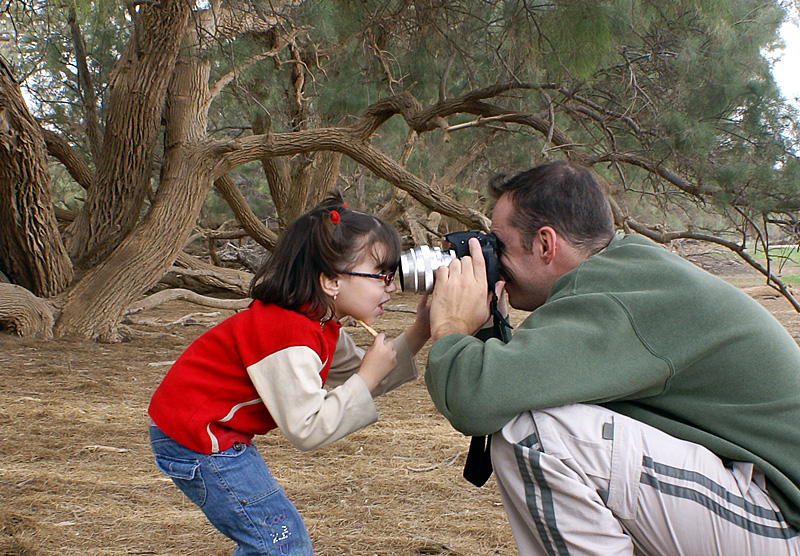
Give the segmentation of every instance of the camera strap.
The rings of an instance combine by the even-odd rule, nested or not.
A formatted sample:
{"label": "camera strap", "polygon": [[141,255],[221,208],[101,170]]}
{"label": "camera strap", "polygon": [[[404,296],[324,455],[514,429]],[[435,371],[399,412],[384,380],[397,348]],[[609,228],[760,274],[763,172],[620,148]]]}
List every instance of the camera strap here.
{"label": "camera strap", "polygon": [[471,438],[465,466],[463,472],[463,477],[475,486],[480,487],[484,485],[491,475],[493,471],[490,452],[491,436],[477,436]]}
{"label": "camera strap", "polygon": [[[463,473],[464,478],[475,486],[480,487],[484,485],[493,472],[490,449],[491,441],[491,436],[475,436],[471,439]],[[511,337],[511,326],[506,317],[501,314],[497,307],[498,298],[493,291],[490,309],[493,320],[492,331],[493,337],[507,343]]]}
{"label": "camera strap", "polygon": [[506,344],[511,338],[511,333],[512,327],[507,318],[500,313],[497,307],[498,300],[495,292],[493,294],[492,300],[490,304],[490,311],[493,318],[493,324],[492,328],[493,338],[497,338]]}

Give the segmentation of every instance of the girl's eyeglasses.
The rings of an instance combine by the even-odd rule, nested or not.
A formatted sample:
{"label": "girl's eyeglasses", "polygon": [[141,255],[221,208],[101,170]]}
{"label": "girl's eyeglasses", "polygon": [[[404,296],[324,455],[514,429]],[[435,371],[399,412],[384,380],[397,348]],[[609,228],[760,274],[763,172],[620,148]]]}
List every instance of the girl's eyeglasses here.
{"label": "girl's eyeglasses", "polygon": [[343,274],[357,276],[372,278],[383,280],[385,286],[389,286],[393,283],[395,276],[395,272],[390,272],[375,274],[371,273],[353,272],[343,272]]}

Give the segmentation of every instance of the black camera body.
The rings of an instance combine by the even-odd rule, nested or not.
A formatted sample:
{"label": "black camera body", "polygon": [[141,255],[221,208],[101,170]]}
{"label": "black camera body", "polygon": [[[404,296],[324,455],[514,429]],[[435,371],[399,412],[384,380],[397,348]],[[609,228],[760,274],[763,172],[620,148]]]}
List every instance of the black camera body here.
{"label": "black camera body", "polygon": [[451,249],[442,249],[434,247],[422,246],[403,252],[400,259],[399,277],[402,290],[414,293],[432,293],[434,282],[433,272],[439,267],[448,264],[454,259],[470,255],[468,243],[469,239],[474,237],[479,240],[485,261],[487,275],[488,291],[492,292],[499,277],[497,239],[494,234],[485,234],[474,230],[453,232],[445,235],[443,239],[452,245]]}
{"label": "black camera body", "polygon": [[497,238],[493,233],[486,234],[473,230],[453,232],[444,236],[444,239],[451,244],[457,258],[461,258],[470,255],[468,240],[474,237],[478,239],[481,245],[481,249],[485,262],[487,275],[488,291],[493,291],[495,285],[499,278]]}

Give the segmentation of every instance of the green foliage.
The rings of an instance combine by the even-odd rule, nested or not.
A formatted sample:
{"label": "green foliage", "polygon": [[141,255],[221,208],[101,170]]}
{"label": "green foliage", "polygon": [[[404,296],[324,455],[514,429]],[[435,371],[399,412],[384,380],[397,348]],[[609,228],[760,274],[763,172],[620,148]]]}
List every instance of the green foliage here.
{"label": "green foliage", "polygon": [[[209,133],[213,138],[240,137],[266,121],[274,132],[348,124],[371,104],[389,95],[409,90],[425,107],[498,82],[517,81],[531,86],[484,102],[546,120],[570,140],[571,157],[591,163],[622,154],[646,159],[651,168],[663,164],[697,190],[687,192],[636,165],[594,165],[599,174],[628,191],[621,199],[645,222],[742,232],[746,224],[776,217],[791,219],[800,210],[797,114],[782,102],[763,53],[778,42],[777,30],[786,14],[781,1],[731,0],[561,0],[537,4],[521,0],[424,2],[411,0],[308,0],[282,12],[276,28],[208,41],[198,53],[211,62],[212,82],[235,70],[236,78],[215,98],[209,113]],[[22,74],[35,112],[47,127],[61,131],[88,160],[73,52],[65,16],[71,7],[76,10],[102,115],[111,70],[133,30],[123,5],[109,0],[81,0],[61,6],[45,3],[31,12],[21,0],[8,4],[22,10],[4,21],[14,49],[4,51]],[[568,148],[545,143],[547,132],[513,124],[465,128],[447,135],[437,129],[419,136],[406,168],[436,187],[457,158],[491,133],[491,139],[451,183],[441,184],[449,194],[471,206],[485,207],[484,184],[495,173],[512,173],[552,157],[567,156]],[[389,185],[362,173],[353,162],[343,160],[340,182],[375,210],[392,194]],[[258,214],[272,214],[265,179],[257,164],[238,169],[236,179],[256,193],[249,198]],[[373,145],[397,159],[410,132],[401,117],[393,117],[372,139]],[[280,39],[290,37],[301,59],[304,81],[302,106],[292,105],[293,56]],[[472,113],[447,116],[449,125],[474,120]],[[271,12],[270,2],[254,0],[256,10]],[[275,55],[250,65],[250,60],[268,50]],[[211,200],[206,211],[226,216]],[[291,161],[295,172],[301,161]]]}
{"label": "green foliage", "polygon": [[75,9],[86,48],[87,62],[94,87],[94,94],[102,101],[98,108],[101,119],[103,115],[102,99],[110,76],[111,70],[130,34],[130,24],[120,3],[108,0],[82,0],[63,4],[46,2],[32,4],[21,0],[13,0],[8,3],[5,17],[0,18],[0,27],[5,35],[14,39],[5,43],[0,52],[11,64],[29,100],[31,109],[47,128],[59,131],[74,144],[79,153],[86,155],[88,150],[83,142],[85,133],[82,127],[83,109],[80,103],[75,56],[67,18],[71,9]]}
{"label": "green foliage", "polygon": [[616,57],[616,47],[615,36],[621,31],[628,32],[630,26],[629,11],[614,9],[620,7],[617,2],[566,2],[562,4],[554,4],[552,8],[543,10],[540,24],[545,40],[551,45],[552,50],[545,53],[545,63],[551,75],[557,80],[564,74],[580,81],[590,81],[598,68],[611,65]]}
{"label": "green foliage", "polygon": [[79,206],[85,198],[85,192],[79,185],[74,182],[63,167],[55,164],[50,164],[50,188],[51,194],[54,204],[65,208],[69,208],[73,209]]}

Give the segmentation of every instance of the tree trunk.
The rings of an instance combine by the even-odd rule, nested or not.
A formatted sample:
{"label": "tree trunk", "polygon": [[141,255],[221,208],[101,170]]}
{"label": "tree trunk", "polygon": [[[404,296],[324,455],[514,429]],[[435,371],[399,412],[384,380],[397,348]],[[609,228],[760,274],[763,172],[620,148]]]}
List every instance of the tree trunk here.
{"label": "tree trunk", "polygon": [[40,297],[49,297],[59,293],[68,285],[73,275],[72,264],[63,245],[53,210],[46,156],[46,147],[40,128],[28,110],[17,84],[6,65],[0,61],[0,238],[0,268],[12,282],[26,288]]}
{"label": "tree trunk", "polygon": [[55,329],[56,336],[77,335],[102,341],[115,341],[119,339],[118,325],[127,308],[162,277],[178,255],[188,238],[206,195],[213,182],[210,170],[201,156],[204,152],[201,146],[206,134],[207,107],[210,101],[208,86],[209,70],[208,61],[187,57],[175,65],[165,109],[165,152],[158,192],[148,214],[103,262],[91,270],[69,293]]}
{"label": "tree trunk", "polygon": [[127,235],[139,219],[150,181],[153,155],[160,128],[165,95],[191,10],[190,4],[185,0],[166,0],[162,2],[138,4],[135,14],[134,33],[116,66],[111,80],[105,136],[100,160],[96,161],[97,171],[86,201],[77,218],[68,228],[65,237],[69,251],[76,265],[83,269],[90,268],[110,253]]}

